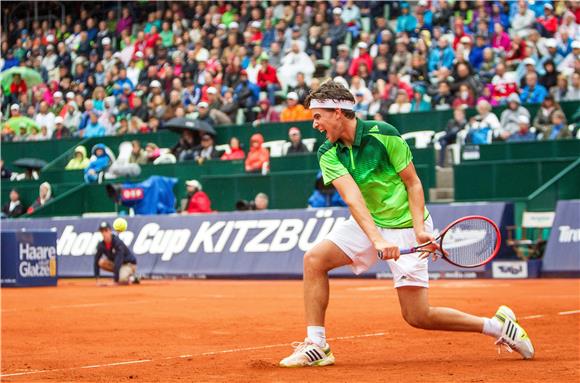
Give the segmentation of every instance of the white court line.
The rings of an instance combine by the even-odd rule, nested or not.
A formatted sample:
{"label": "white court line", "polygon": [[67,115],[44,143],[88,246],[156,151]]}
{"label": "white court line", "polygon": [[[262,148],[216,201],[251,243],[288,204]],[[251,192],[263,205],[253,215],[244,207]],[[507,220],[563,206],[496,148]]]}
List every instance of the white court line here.
{"label": "white court line", "polygon": [[[153,359],[140,359],[142,360],[127,361],[104,364],[75,367],[49,370],[42,370],[23,372],[4,374],[0,375],[2,377],[18,376],[63,371],[68,371],[82,369],[87,369],[107,367],[153,362]],[[261,346],[241,348],[232,349],[201,353],[199,354],[188,354],[177,356],[161,358],[160,360],[164,360],[182,358],[189,358],[197,356],[208,356],[222,354],[241,352],[274,348],[281,347],[287,347],[289,343],[282,343],[278,344],[266,345]],[[376,337],[382,336],[386,334],[385,332],[374,333],[330,338],[328,340],[332,341],[336,340],[355,339],[359,338]]]}
{"label": "white court line", "polygon": [[580,313],[580,310],[571,310],[573,311],[569,311],[559,312],[558,315],[569,315],[576,314]]}
{"label": "white court line", "polygon": [[520,317],[520,319],[532,319],[541,318],[545,316],[543,315],[530,315],[528,316]]}

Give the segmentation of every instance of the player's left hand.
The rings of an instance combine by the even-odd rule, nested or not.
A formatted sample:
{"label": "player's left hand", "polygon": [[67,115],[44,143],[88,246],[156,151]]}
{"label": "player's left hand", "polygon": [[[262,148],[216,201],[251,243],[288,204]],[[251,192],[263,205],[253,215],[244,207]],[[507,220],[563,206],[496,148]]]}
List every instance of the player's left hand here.
{"label": "player's left hand", "polygon": [[433,262],[438,259],[438,251],[440,254],[441,249],[438,243],[437,244],[434,237],[430,232],[423,231],[416,234],[417,243],[421,244],[431,242],[431,244],[427,246],[422,249],[424,252],[420,255],[420,259],[424,259],[429,257],[431,254]]}

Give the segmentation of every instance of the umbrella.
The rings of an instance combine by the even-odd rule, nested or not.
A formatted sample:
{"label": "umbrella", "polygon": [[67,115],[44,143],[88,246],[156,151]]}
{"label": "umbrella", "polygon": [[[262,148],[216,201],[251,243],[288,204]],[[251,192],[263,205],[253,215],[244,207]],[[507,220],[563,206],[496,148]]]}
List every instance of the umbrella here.
{"label": "umbrella", "polygon": [[47,163],[47,162],[41,159],[33,158],[22,158],[13,162],[13,165],[19,167],[27,169],[41,169],[48,164]]}
{"label": "umbrella", "polygon": [[33,69],[26,67],[19,66],[17,67],[13,67],[4,72],[0,73],[0,82],[3,87],[8,86],[12,83],[13,76],[16,74],[20,74],[20,75],[25,82],[28,87],[32,87],[37,85],[43,83],[42,77],[39,72]]}
{"label": "umbrella", "polygon": [[40,129],[39,124],[35,121],[28,117],[24,116],[20,116],[16,117],[11,117],[6,123],[12,130],[15,134],[20,135],[20,128],[24,127],[27,131],[26,134],[30,133],[30,129],[34,126],[38,129]]}
{"label": "umbrella", "polygon": [[204,121],[185,118],[173,118],[163,125],[164,127],[173,131],[191,130],[210,134],[215,136],[216,132],[212,126]]}

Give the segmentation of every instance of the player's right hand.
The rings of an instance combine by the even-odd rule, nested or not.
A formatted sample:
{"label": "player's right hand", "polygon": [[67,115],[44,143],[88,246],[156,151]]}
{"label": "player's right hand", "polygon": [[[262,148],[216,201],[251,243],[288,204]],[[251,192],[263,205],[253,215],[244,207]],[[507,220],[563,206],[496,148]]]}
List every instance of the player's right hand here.
{"label": "player's right hand", "polygon": [[392,259],[397,260],[400,256],[400,251],[398,246],[384,240],[382,240],[375,243],[375,247],[378,253],[380,259],[385,260]]}

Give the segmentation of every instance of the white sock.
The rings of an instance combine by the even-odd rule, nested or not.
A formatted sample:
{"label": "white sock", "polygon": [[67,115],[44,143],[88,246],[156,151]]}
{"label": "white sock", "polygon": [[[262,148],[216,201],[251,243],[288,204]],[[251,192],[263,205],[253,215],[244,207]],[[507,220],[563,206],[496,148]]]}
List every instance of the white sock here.
{"label": "white sock", "polygon": [[501,336],[503,324],[495,317],[492,318],[483,318],[484,322],[483,330],[482,332],[483,334],[491,336],[495,338],[499,338]]}
{"label": "white sock", "polygon": [[326,344],[326,342],[325,327],[319,326],[307,326],[307,335],[310,340],[317,345],[323,348]]}

